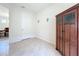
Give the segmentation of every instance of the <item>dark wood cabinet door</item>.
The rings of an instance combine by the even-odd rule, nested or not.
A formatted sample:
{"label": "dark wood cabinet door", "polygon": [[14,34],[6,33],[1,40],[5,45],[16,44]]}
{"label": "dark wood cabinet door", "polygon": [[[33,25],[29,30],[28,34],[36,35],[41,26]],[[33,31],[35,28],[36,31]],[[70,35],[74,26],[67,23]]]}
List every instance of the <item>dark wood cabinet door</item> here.
{"label": "dark wood cabinet door", "polygon": [[59,37],[60,41],[60,51],[62,55],[62,47],[63,49],[62,44],[62,25],[60,25],[59,29],[60,33]]}
{"label": "dark wood cabinet door", "polygon": [[64,33],[64,39],[63,37],[64,41],[64,55],[66,56],[70,56],[68,55],[72,56],[76,56],[77,54],[77,9],[73,9],[75,10],[72,10],[66,13],[64,13],[63,18],[63,22],[64,22],[63,26],[64,28],[63,33],[64,31],[63,35]]}
{"label": "dark wood cabinet door", "polygon": [[57,25],[57,31],[56,32],[57,38],[56,43],[57,41],[56,46],[59,52],[60,51],[62,54],[62,16],[61,15],[57,17],[57,21],[55,22],[57,22],[56,27]]}
{"label": "dark wood cabinet door", "polygon": [[59,32],[58,29],[59,31],[59,27],[57,23],[56,25],[56,49],[59,50],[59,40],[58,36]]}
{"label": "dark wood cabinet door", "polygon": [[64,25],[64,31],[63,29],[64,34],[63,32],[64,36],[63,38],[64,44],[64,48],[63,52],[65,56],[69,56],[69,43],[70,35],[69,37],[70,31],[70,26],[68,25]]}
{"label": "dark wood cabinet door", "polygon": [[60,23],[59,28],[59,32],[58,36],[59,40],[59,50],[62,55],[62,25]]}
{"label": "dark wood cabinet door", "polygon": [[79,55],[79,7],[78,10],[78,43],[77,41],[78,45],[78,57]]}

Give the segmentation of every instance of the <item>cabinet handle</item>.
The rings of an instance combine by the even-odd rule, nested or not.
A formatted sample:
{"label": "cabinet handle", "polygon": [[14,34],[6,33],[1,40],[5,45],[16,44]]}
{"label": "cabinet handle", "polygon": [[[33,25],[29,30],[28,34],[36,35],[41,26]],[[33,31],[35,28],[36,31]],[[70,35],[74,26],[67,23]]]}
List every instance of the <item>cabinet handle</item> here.
{"label": "cabinet handle", "polygon": [[65,32],[63,29],[62,32]]}

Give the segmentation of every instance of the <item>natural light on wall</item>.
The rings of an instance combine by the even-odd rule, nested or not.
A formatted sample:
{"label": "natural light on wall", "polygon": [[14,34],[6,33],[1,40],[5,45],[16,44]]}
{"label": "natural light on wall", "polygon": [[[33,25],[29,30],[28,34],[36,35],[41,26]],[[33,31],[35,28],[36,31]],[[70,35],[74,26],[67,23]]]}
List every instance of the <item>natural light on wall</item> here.
{"label": "natural light on wall", "polygon": [[0,30],[3,30],[7,27],[9,27],[9,9],[1,5],[0,6]]}
{"label": "natural light on wall", "polygon": [[6,23],[6,19],[3,19],[2,22],[4,25]]}
{"label": "natural light on wall", "polygon": [[8,17],[4,16],[0,16],[0,29],[2,30],[7,27],[9,27],[9,21]]}

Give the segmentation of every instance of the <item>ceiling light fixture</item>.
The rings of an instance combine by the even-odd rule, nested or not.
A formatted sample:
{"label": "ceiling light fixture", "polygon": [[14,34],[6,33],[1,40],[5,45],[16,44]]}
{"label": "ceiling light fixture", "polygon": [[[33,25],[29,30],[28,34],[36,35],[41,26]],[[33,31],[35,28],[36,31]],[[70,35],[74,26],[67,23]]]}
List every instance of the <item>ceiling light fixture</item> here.
{"label": "ceiling light fixture", "polygon": [[25,8],[25,6],[21,6],[21,8]]}

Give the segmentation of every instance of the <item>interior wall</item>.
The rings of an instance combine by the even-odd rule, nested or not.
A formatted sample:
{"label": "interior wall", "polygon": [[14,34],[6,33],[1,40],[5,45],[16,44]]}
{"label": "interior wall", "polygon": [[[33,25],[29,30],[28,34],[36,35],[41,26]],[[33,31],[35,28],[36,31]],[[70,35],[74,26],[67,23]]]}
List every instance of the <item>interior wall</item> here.
{"label": "interior wall", "polygon": [[9,32],[10,36],[10,40],[11,44],[12,42],[16,42],[27,38],[34,37],[34,22],[33,24],[34,20],[34,13],[33,13],[28,10],[21,8],[18,7],[14,8],[10,8],[9,12],[10,10],[10,34]]}
{"label": "interior wall", "polygon": [[4,30],[5,27],[9,27],[9,18],[8,20],[9,16],[9,12],[8,8],[4,7],[0,5],[0,30]]}
{"label": "interior wall", "polygon": [[[70,4],[66,3],[68,4],[64,3],[66,4],[62,3],[58,3],[56,4],[52,5],[54,6],[49,6],[48,8],[44,9],[41,11],[40,11],[36,14],[32,12],[27,9],[20,8],[18,7],[14,7],[9,9],[10,19],[9,17],[10,21],[10,34],[9,32],[10,36],[10,40],[11,42],[15,42],[25,39],[25,38],[36,37],[46,41],[52,44],[56,45],[56,17],[55,16],[61,12],[65,10],[74,5],[76,4]],[[39,19],[39,24],[38,22]],[[48,23],[47,21],[48,19]]]}
{"label": "interior wall", "polygon": [[[37,37],[50,43],[54,45],[55,47],[56,43],[56,17],[55,16],[65,10],[69,8],[74,5],[76,4],[72,4],[68,3],[70,4],[66,3],[65,4],[63,3],[58,3],[45,9],[40,12],[36,15],[37,17],[36,16],[37,22],[39,19],[39,23],[37,23],[37,30],[38,28],[37,33]],[[48,21],[47,22],[47,20],[48,20]]]}

